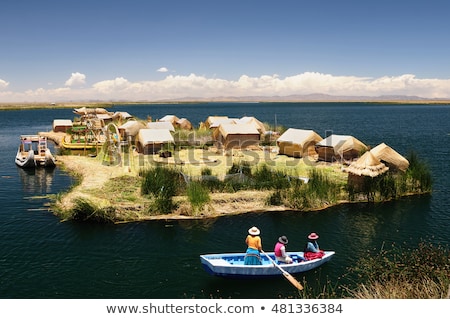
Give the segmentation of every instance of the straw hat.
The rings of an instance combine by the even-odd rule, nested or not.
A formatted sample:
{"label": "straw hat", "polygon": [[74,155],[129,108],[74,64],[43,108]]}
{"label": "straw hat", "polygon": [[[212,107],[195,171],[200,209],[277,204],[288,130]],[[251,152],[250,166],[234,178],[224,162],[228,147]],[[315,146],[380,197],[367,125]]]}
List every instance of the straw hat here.
{"label": "straw hat", "polygon": [[248,230],[248,233],[251,235],[256,236],[260,234],[260,230],[256,227],[254,226]]}
{"label": "straw hat", "polygon": [[278,238],[278,241],[281,243],[286,244],[284,245],[288,244],[288,240],[286,236],[282,236]]}
{"label": "straw hat", "polygon": [[308,235],[308,239],[315,240],[319,238],[319,236],[315,233],[314,232]]}

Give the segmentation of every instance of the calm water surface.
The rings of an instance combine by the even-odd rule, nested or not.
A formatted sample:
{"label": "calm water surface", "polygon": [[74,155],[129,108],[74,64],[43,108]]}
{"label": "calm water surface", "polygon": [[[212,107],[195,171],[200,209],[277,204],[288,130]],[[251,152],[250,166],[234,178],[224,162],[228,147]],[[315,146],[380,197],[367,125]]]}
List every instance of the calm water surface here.
{"label": "calm water surface", "polygon": [[203,253],[245,251],[244,239],[247,229],[256,224],[261,229],[264,249],[269,251],[281,233],[289,236],[291,250],[301,249],[306,235],[312,231],[319,232],[321,248],[336,250],[336,257],[320,269],[297,277],[313,284],[318,280],[341,281],[347,267],[366,252],[393,243],[414,248],[422,239],[445,245],[450,245],[449,155],[450,151],[450,106],[339,104],[320,103],[316,104],[250,104],[210,103],[210,104],[115,106],[109,111],[126,111],[140,118],[150,116],[154,119],[170,114],[185,117],[196,126],[210,115],[227,115],[231,117],[254,116],[262,121],[281,126],[316,130],[322,137],[328,132],[352,135],[371,146],[384,142],[405,156],[412,150],[429,164],[434,180],[434,190],[432,196],[416,196],[378,205],[347,205],[311,213],[293,212],[248,214],[201,221],[157,221],[119,225],[96,225],[62,222],[49,211],[46,196],[67,190],[74,180],[58,167],[52,170],[38,170],[30,173],[16,167],[14,161],[20,134],[32,134],[51,130],[53,119],[71,119],[75,116],[70,109],[11,111],[0,112],[0,138],[2,150],[0,154],[0,298],[207,298],[211,297],[252,298],[275,298],[295,295],[292,286],[282,278],[256,281],[226,280],[208,275],[201,267],[198,256]]}

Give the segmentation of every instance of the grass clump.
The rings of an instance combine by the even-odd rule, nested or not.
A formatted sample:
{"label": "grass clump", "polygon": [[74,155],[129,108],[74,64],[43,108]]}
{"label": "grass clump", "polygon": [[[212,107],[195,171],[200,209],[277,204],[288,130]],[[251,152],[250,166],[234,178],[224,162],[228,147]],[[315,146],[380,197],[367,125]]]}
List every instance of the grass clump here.
{"label": "grass clump", "polygon": [[394,246],[389,250],[382,249],[381,251],[370,254],[356,262],[354,267],[349,269],[351,275],[356,277],[358,283],[354,289],[348,289],[351,298],[366,299],[376,298],[389,299],[397,298],[398,299],[431,299],[450,298],[450,254],[448,248],[438,245],[434,245],[423,241],[414,249],[404,249]]}
{"label": "grass clump", "polygon": [[278,190],[273,194],[271,200],[276,201],[277,199],[286,206],[295,209],[300,210],[304,209],[324,207],[336,202],[341,191],[342,185],[339,183],[334,181],[321,171],[314,168],[308,172],[309,178],[307,183],[302,182],[301,180],[295,179],[291,180],[291,187],[287,188],[279,194],[277,194]]}
{"label": "grass clump", "polygon": [[154,198],[154,202],[150,209],[151,212],[166,214],[171,213],[176,206],[172,197],[178,194],[180,182],[180,176],[179,172],[172,168],[157,165],[157,166],[146,169],[141,171],[140,174],[142,178],[141,185],[141,195],[149,195]]}
{"label": "grass clump", "polygon": [[112,207],[100,207],[89,200],[84,198],[76,198],[74,201],[74,206],[72,209],[72,213],[71,217],[73,220],[86,222],[105,223],[112,223],[115,221],[116,215],[115,209]]}
{"label": "grass clump", "polygon": [[190,182],[187,187],[187,196],[192,208],[193,214],[196,215],[203,209],[206,204],[210,202],[210,197],[209,190],[199,182],[193,181],[195,182]]}
{"label": "grass clump", "polygon": [[427,192],[431,191],[432,187],[432,182],[431,172],[428,166],[428,164],[418,158],[417,154],[415,152],[411,152],[408,157],[408,160],[410,164],[406,173],[407,178],[410,182],[410,187],[409,191],[414,192],[414,191]]}

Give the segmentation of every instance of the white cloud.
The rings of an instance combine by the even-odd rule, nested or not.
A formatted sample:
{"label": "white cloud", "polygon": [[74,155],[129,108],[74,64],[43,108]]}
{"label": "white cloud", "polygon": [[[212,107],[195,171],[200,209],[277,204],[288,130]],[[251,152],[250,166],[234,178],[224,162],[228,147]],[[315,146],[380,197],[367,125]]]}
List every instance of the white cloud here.
{"label": "white cloud", "polygon": [[65,82],[65,86],[71,87],[74,86],[83,86],[85,83],[86,76],[85,75],[78,72],[74,72],[76,73],[72,73],[70,78]]}
{"label": "white cloud", "polygon": [[164,67],[162,67],[158,69],[157,72],[165,73],[169,71],[168,68]]}
{"label": "white cloud", "polygon": [[9,82],[8,82],[4,80],[0,79],[0,90],[6,89],[9,85]]}
{"label": "white cloud", "polygon": [[[90,99],[103,100],[116,100],[121,99],[132,100],[147,100],[152,101],[164,99],[173,99],[187,97],[200,97],[205,98],[235,96],[273,96],[302,95],[318,93],[340,96],[368,96],[397,95],[410,95],[428,98],[450,98],[450,79],[420,79],[410,73],[398,76],[386,76],[377,78],[350,76],[342,76],[313,72],[306,72],[282,78],[278,74],[254,77],[243,75],[235,80],[227,80],[214,77],[210,78],[194,74],[184,75],[169,75],[161,80],[132,82],[123,77],[98,82],[89,87],[78,87],[74,84],[85,84],[85,74],[74,73],[66,83],[66,88],[39,89],[22,92],[9,92],[5,90],[0,90],[0,102],[43,101],[86,100]],[[5,88],[10,84],[0,79],[0,89]]]}

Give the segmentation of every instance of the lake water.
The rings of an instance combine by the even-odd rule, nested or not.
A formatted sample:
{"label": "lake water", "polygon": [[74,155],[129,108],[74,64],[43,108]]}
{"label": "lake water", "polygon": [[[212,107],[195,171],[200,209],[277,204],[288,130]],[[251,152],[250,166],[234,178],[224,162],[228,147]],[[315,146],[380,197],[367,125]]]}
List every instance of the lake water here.
{"label": "lake water", "polygon": [[211,298],[275,298],[295,295],[293,288],[283,277],[259,281],[229,280],[209,276],[200,266],[199,255],[204,253],[244,251],[246,230],[255,224],[261,229],[264,249],[271,250],[277,238],[283,234],[288,236],[291,250],[302,250],[306,235],[313,230],[321,235],[319,242],[322,248],[336,251],[335,258],[318,270],[297,276],[312,285],[319,279],[340,282],[348,267],[367,252],[392,244],[415,247],[422,239],[445,245],[450,245],[450,185],[448,160],[450,156],[450,105],[394,105],[354,103],[349,104],[312,103],[203,103],[199,104],[117,105],[107,109],[111,111],[126,111],[140,118],[150,116],[155,119],[171,114],[186,118],[196,126],[210,115],[226,115],[231,117],[254,116],[263,122],[302,129],[312,129],[322,136],[331,131],[335,134],[352,135],[368,145],[374,146],[384,142],[406,157],[411,150],[429,164],[434,179],[432,195],[411,197],[378,205],[344,205],[317,212],[252,213],[209,220],[183,221],[156,221],[115,225],[97,225],[72,222],[62,222],[49,211],[46,195],[59,193],[68,189],[74,180],[58,167],[52,170],[38,170],[31,174],[16,167],[14,160],[20,134],[32,134],[51,130],[53,119],[72,119],[76,115],[69,109],[0,111],[0,204],[0,298]]}

